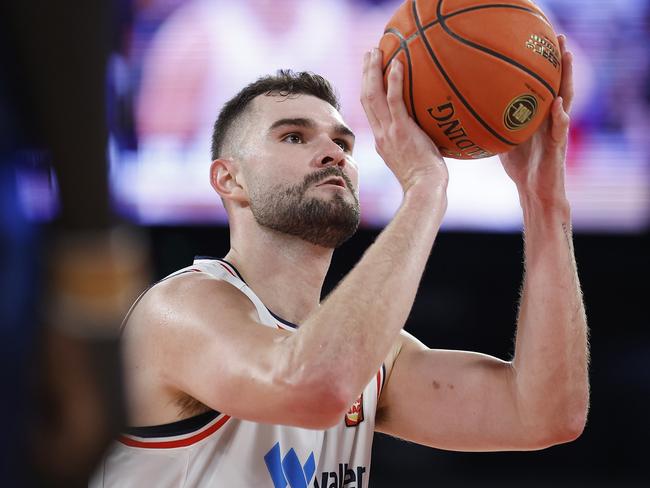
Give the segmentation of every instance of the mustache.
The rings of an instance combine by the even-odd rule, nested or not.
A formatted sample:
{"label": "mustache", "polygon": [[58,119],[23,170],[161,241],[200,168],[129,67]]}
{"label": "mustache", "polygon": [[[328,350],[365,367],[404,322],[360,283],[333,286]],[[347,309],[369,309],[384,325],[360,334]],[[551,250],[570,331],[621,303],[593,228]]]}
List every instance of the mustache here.
{"label": "mustache", "polygon": [[343,179],[348,189],[354,193],[354,188],[352,183],[349,177],[339,167],[332,166],[324,168],[306,176],[303,182],[303,189],[306,189],[310,186],[331,177],[339,177]]}

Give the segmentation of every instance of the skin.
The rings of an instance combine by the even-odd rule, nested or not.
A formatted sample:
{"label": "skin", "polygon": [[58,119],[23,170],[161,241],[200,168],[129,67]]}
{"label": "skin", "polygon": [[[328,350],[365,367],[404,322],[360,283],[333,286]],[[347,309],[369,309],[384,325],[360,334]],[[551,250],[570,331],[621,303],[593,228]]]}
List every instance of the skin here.
{"label": "skin", "polygon": [[[349,149],[343,150],[341,143],[353,143],[337,129],[344,123],[338,111],[321,100],[305,95],[295,97],[261,96],[255,100],[247,131],[241,136],[247,150],[212,162],[211,184],[226,204],[231,220],[231,249],[226,256],[269,309],[300,326],[295,333],[260,326],[253,304],[232,286],[199,272],[179,276],[154,287],[136,308],[124,333],[133,425],[164,424],[190,415],[178,407],[188,397],[240,419],[324,429],[338,423],[383,362],[389,373],[380,401],[376,430],[437,448],[480,451],[538,449],[577,438],[584,428],[588,407],[587,329],[571,241],[569,207],[564,188],[564,167],[572,91],[571,58],[561,37],[564,75],[560,99],[556,100],[548,123],[528,142],[502,157],[503,167],[516,184],[524,216],[526,270],[517,325],[516,352],[512,362],[477,353],[430,349],[402,330],[447,206],[448,171],[436,147],[407,114],[402,98],[403,67],[395,62],[390,71],[387,93],[383,85],[379,50],[364,57],[362,103],[375,136],[377,150],[404,189],[403,201],[396,214],[353,269],[322,304],[318,300],[333,250],[258,225],[250,210],[251,193],[284,185],[293,185],[325,167],[337,167],[348,176],[352,188],[313,185],[306,195],[327,201],[337,194],[352,204],[358,183],[358,172]],[[285,126],[269,131],[275,120],[298,117],[309,118],[309,126]]]}

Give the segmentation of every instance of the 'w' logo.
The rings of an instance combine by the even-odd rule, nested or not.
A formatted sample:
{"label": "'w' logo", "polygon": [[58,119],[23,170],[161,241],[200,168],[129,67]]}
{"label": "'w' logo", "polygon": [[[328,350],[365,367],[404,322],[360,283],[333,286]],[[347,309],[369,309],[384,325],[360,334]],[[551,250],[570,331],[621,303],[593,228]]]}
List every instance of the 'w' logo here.
{"label": "'w' logo", "polygon": [[302,465],[294,449],[292,447],[282,459],[281,454],[280,445],[278,441],[264,457],[267,468],[274,484],[274,488],[307,488],[314,475],[315,469],[315,462],[313,453],[312,451],[304,465]]}

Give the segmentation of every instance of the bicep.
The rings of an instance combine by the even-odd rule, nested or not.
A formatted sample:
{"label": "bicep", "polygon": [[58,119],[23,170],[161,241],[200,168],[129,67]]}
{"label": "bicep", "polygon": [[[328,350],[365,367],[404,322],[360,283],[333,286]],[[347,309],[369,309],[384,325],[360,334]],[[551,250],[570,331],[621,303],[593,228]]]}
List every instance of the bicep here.
{"label": "bicep", "polygon": [[377,422],[376,430],[425,445],[448,450],[479,451],[526,449],[530,446],[518,414],[514,373],[511,363],[483,354],[473,352],[429,349],[407,333],[403,333],[401,347],[380,401],[380,415]]}

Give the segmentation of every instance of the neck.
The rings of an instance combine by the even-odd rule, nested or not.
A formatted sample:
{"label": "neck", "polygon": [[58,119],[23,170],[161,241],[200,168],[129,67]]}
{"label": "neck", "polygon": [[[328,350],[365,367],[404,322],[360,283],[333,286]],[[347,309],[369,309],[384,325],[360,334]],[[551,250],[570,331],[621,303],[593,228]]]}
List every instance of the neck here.
{"label": "neck", "polygon": [[225,258],[237,268],[248,285],[271,311],[286,320],[298,325],[319,307],[322,286],[331,261],[333,250],[311,244],[301,239],[257,226],[253,233],[249,227],[244,237],[231,227],[231,248]]}

